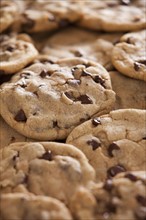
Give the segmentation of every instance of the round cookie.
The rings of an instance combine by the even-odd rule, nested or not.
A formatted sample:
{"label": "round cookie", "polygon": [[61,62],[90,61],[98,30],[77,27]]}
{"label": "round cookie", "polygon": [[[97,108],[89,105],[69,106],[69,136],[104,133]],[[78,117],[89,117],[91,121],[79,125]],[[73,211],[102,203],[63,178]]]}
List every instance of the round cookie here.
{"label": "round cookie", "polygon": [[65,220],[63,219],[71,220],[72,218],[70,213],[66,206],[58,200],[55,199],[50,197],[42,196],[34,196],[21,193],[17,193],[13,194],[9,193],[11,194],[6,194],[1,196],[1,203],[0,207],[1,217],[4,220],[10,220],[14,219],[29,220],[37,219],[42,220]]}
{"label": "round cookie", "polygon": [[115,93],[112,91],[110,79],[108,72],[100,65],[81,58],[75,58],[71,59],[66,59],[60,60],[54,64],[49,63],[49,60],[45,60],[39,61],[25,69],[12,78],[11,82],[3,84],[1,88],[1,115],[9,125],[18,131],[18,132],[27,137],[40,140],[48,140],[65,139],[74,127],[89,119],[95,114],[100,114],[109,112],[113,107],[115,100]]}
{"label": "round cookie", "polygon": [[100,117],[96,117],[84,123],[77,127],[71,132],[66,141],[67,143],[72,144],[77,147],[84,152],[88,159],[89,159],[89,163],[93,166],[96,172],[96,177],[97,181],[103,181],[107,178],[111,178],[121,172],[130,171],[134,171],[145,170],[146,164],[145,150],[146,138],[145,119],[146,121],[146,110],[128,109],[119,110],[111,111],[108,115],[104,115]]}
{"label": "round cookie", "polygon": [[145,1],[143,0],[136,0],[132,1],[128,0],[105,0],[103,1],[80,1],[78,2],[80,9],[81,7],[82,18],[79,20],[78,25],[93,30],[102,30],[111,32],[124,31],[133,31],[145,28],[146,26],[146,21],[145,17],[146,9]]}
{"label": "round cookie", "polygon": [[94,182],[95,174],[94,170],[83,153],[73,146],[67,144],[51,142],[39,142],[41,143],[34,142],[30,143],[22,142],[12,144],[5,148],[1,149],[0,154],[1,161],[0,166],[0,183],[1,193],[11,193],[17,192],[32,193],[36,195],[43,195],[53,197],[58,199],[62,201],[66,204],[68,204],[72,196],[79,186],[88,186],[92,180]]}
{"label": "round cookie", "polygon": [[[37,57],[38,53],[36,49],[33,45],[32,43],[28,42],[29,37],[26,36],[28,35],[23,35],[21,34],[19,39],[19,35],[17,36],[13,35],[15,36],[2,35],[0,41],[1,46],[0,49],[0,61],[1,59],[0,68],[0,74],[13,74],[19,71],[23,68],[28,64],[30,63]],[[26,41],[25,38],[28,38]]]}
{"label": "round cookie", "polygon": [[14,142],[26,142],[35,141],[33,140],[28,138],[22,135],[17,132],[7,124],[1,116],[0,117],[0,148],[1,148],[5,147]]}
{"label": "round cookie", "polygon": [[72,199],[71,206],[71,210],[75,219],[81,220],[88,219],[92,219],[96,220],[97,219],[103,220],[108,219],[119,220],[123,219],[140,220],[144,220],[146,217],[146,175],[145,171],[141,171],[137,172],[124,173],[123,176],[113,179],[109,179],[103,183],[100,183],[92,186],[90,190],[86,188],[81,187],[75,194]]}
{"label": "round cookie", "polygon": [[9,0],[1,0],[0,3],[0,33],[4,31],[11,25],[12,25],[15,20],[15,17],[17,13],[18,7],[15,1]]}
{"label": "round cookie", "polygon": [[109,70],[113,69],[113,67],[111,61],[111,50],[113,49],[114,45],[120,38],[121,34],[101,34],[80,29],[72,27],[71,27],[62,31],[51,36],[45,44],[44,47],[41,52],[44,54],[47,54],[52,61],[57,60],[60,58],[73,57],[80,57],[92,60],[99,63]]}
{"label": "round cookie", "polygon": [[146,58],[145,54],[146,50],[145,51],[146,45],[146,30],[141,30],[143,31],[132,32],[134,33],[129,33],[123,36],[120,41],[122,41],[114,46],[112,53],[112,62],[116,69],[123,74],[128,76],[134,78],[146,81]]}
{"label": "round cookie", "polygon": [[56,1],[36,0],[34,1],[28,1],[26,5],[26,8],[22,14],[22,22],[21,20],[22,29],[24,30],[32,33],[46,31],[51,31],[57,29],[62,28],[76,21],[80,18],[81,14],[79,10],[78,9],[78,5],[75,4],[71,1]]}
{"label": "round cookie", "polygon": [[145,81],[130,78],[116,71],[111,71],[110,74],[112,85],[113,90],[116,94],[116,98],[115,109],[124,109],[129,108],[142,109],[146,109],[146,82],[143,82]]}

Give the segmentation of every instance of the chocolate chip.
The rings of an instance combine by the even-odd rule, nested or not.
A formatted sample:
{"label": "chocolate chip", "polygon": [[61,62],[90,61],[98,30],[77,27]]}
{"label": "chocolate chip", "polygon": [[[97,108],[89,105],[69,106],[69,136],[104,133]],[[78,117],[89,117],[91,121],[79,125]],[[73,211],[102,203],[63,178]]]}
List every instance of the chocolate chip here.
{"label": "chocolate chip", "polygon": [[112,213],[116,213],[116,209],[117,209],[116,205],[111,202],[110,202],[106,204],[106,208],[107,212]]}
{"label": "chocolate chip", "polygon": [[105,88],[105,80],[103,80],[100,76],[96,75],[93,79],[96,83],[98,83]]}
{"label": "chocolate chip", "polygon": [[[34,91],[33,94],[35,94],[38,98],[38,94],[37,91]],[[33,115],[34,115],[34,114],[33,113]]]}
{"label": "chocolate chip", "polygon": [[109,145],[108,149],[108,153],[110,157],[113,157],[114,156],[113,153],[114,150],[120,150],[119,146],[117,144],[113,143]]}
{"label": "chocolate chip", "polygon": [[91,123],[92,121],[92,125],[97,126],[100,124],[101,124],[100,118],[96,118],[92,119]]}
{"label": "chocolate chip", "polygon": [[135,216],[136,220],[145,220],[146,218],[146,209],[143,207],[141,207],[137,209],[134,214],[135,214]]}
{"label": "chocolate chip", "polygon": [[108,179],[105,183],[103,187],[105,190],[110,192],[113,188],[113,184],[111,179]]}
{"label": "chocolate chip", "polygon": [[0,75],[2,75],[6,74],[4,70],[0,70]]}
{"label": "chocolate chip", "polygon": [[57,121],[53,121],[53,128],[58,127],[59,127],[58,124],[58,122]]}
{"label": "chocolate chip", "polygon": [[93,103],[89,96],[85,95],[80,95],[77,99],[77,101],[81,101],[81,104],[92,104]]}
{"label": "chocolate chip", "polygon": [[79,51],[74,51],[74,55],[77,57],[82,57],[84,55]]}
{"label": "chocolate chip", "polygon": [[113,177],[117,175],[119,173],[124,172],[127,170],[121,165],[117,165],[115,166],[114,166],[108,169],[107,171],[108,177]]}
{"label": "chocolate chip", "polygon": [[137,181],[137,177],[134,175],[130,173],[126,173],[128,174],[125,174],[125,178],[127,178],[134,182]]}
{"label": "chocolate chip", "polygon": [[141,138],[144,140],[146,140],[146,137]]}
{"label": "chocolate chip", "polygon": [[53,159],[51,150],[48,150],[48,152],[44,153],[40,159],[49,160],[47,161],[52,161]]}
{"label": "chocolate chip", "polygon": [[68,25],[69,25],[70,22],[69,21],[67,18],[63,18],[65,19],[61,19],[58,23],[60,27],[64,27]]}
{"label": "chocolate chip", "polygon": [[12,136],[10,142],[12,142],[10,143],[15,142],[16,138]]}
{"label": "chocolate chip", "polygon": [[5,49],[8,51],[13,52],[15,49],[15,47],[10,45]]}
{"label": "chocolate chip", "polygon": [[19,122],[26,122],[27,120],[27,118],[23,110],[21,109],[20,109],[15,116],[14,119]]}
{"label": "chocolate chip", "polygon": [[140,64],[138,62],[134,62],[134,67],[135,71],[139,71],[140,69]]}
{"label": "chocolate chip", "polygon": [[130,0],[120,0],[121,4],[124,5],[129,5],[130,4]]}
{"label": "chocolate chip", "polygon": [[145,206],[146,208],[146,197],[139,195],[137,195],[136,198],[137,202],[143,206]]}
{"label": "chocolate chip", "polygon": [[24,22],[22,25],[22,27],[25,29],[30,29],[34,27],[35,23],[35,21],[29,18],[26,18],[25,24]]}
{"label": "chocolate chip", "polygon": [[138,60],[137,62],[141,64],[146,65],[146,59],[142,60]]}
{"label": "chocolate chip", "polygon": [[10,75],[7,74],[3,75],[0,74],[0,85],[5,82],[11,81],[10,80],[12,76],[12,74]]}
{"label": "chocolate chip", "polygon": [[101,146],[101,144],[95,140],[93,138],[92,140],[88,140],[87,143],[87,144],[92,146],[92,150],[94,151]]}
{"label": "chocolate chip", "polygon": [[133,39],[130,37],[128,37],[126,41],[126,43],[131,44],[133,44],[131,40]]}
{"label": "chocolate chip", "polygon": [[47,75],[47,71],[46,70],[42,70],[40,74],[41,78],[45,78]]}

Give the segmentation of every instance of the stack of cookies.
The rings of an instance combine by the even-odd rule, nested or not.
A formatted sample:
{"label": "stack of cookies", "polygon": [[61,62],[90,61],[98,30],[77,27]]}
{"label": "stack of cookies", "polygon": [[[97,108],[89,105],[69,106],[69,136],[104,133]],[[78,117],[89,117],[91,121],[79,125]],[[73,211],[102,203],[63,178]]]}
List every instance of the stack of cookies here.
{"label": "stack of cookies", "polygon": [[146,215],[146,15],[146,0],[140,0],[40,0],[0,0],[0,111],[0,195],[0,220],[146,220]]}

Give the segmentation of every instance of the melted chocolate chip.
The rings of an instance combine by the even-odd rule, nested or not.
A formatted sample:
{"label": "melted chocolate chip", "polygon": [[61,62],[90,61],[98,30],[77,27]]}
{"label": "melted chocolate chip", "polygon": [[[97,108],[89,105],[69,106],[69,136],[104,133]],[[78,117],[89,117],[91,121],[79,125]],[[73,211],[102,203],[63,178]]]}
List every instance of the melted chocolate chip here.
{"label": "melted chocolate chip", "polygon": [[108,149],[108,153],[110,157],[113,157],[114,156],[113,153],[114,150],[120,150],[119,146],[117,144],[113,143],[109,145]]}
{"label": "melted chocolate chip", "polygon": [[62,19],[58,22],[58,23],[60,27],[64,27],[68,25],[69,25],[70,21],[66,18]]}
{"label": "melted chocolate chip", "polygon": [[100,124],[101,124],[100,118],[95,118],[93,119],[92,120],[92,125],[97,126]]}
{"label": "melted chocolate chip", "polygon": [[127,170],[121,165],[117,165],[115,166],[114,166],[108,169],[107,172],[109,178],[112,177],[116,176],[118,173],[124,172]]}
{"label": "melted chocolate chip", "polygon": [[137,202],[143,206],[146,207],[146,197],[139,195],[137,195],[136,198]]}
{"label": "melted chocolate chip", "polygon": [[47,75],[47,71],[46,70],[42,70],[40,74],[41,78],[45,78]]}
{"label": "melted chocolate chip", "polygon": [[14,118],[17,122],[26,122],[27,120],[27,118],[23,110],[21,108],[17,113]]}
{"label": "melted chocolate chip", "polygon": [[52,161],[53,159],[51,150],[47,151],[49,152],[44,153],[40,159],[49,160],[47,161]]}
{"label": "melted chocolate chip", "polygon": [[105,83],[105,79],[104,81],[100,76],[96,75],[93,80],[97,83],[98,83],[105,88],[105,84],[104,86]]}
{"label": "melted chocolate chip", "polygon": [[124,5],[129,5],[130,4],[130,0],[120,0],[121,4]]}
{"label": "melted chocolate chip", "polygon": [[87,143],[87,144],[92,146],[92,150],[94,151],[101,146],[101,144],[95,140],[93,138],[92,140],[88,140]]}
{"label": "melted chocolate chip", "polygon": [[10,45],[5,49],[8,51],[13,52],[15,49],[15,47]]}
{"label": "melted chocolate chip", "polygon": [[89,96],[85,95],[80,95],[77,99],[77,101],[81,101],[81,104],[92,104],[93,103]]}
{"label": "melted chocolate chip", "polygon": [[138,62],[134,62],[134,67],[135,71],[139,71],[140,69],[140,64]]}
{"label": "melted chocolate chip", "polygon": [[110,192],[113,188],[113,184],[111,179],[108,179],[105,183],[103,187],[105,190]]}
{"label": "melted chocolate chip", "polygon": [[128,174],[125,174],[125,178],[127,178],[134,182],[137,181],[137,177],[134,175],[130,173],[126,173]]}
{"label": "melted chocolate chip", "polygon": [[146,211],[144,207],[141,207],[137,209],[134,214],[135,214],[135,216],[136,220],[145,220],[146,218]]}

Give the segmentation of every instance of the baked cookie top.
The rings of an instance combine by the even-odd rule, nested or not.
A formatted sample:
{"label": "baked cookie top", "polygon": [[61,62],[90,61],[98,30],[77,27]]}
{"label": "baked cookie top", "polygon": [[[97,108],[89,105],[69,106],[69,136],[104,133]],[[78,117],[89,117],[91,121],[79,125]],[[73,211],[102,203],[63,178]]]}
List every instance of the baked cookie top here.
{"label": "baked cookie top", "polygon": [[112,179],[108,179],[107,181],[92,186],[90,190],[82,187],[77,191],[72,199],[71,207],[72,213],[74,213],[75,218],[79,220],[90,219],[98,219],[102,220],[109,219],[118,220],[123,219],[144,220],[146,217],[146,208],[145,210],[146,202],[146,175],[145,171],[140,171],[138,172],[127,172],[117,178]]}
{"label": "baked cookie top", "polygon": [[118,1],[112,0],[106,0],[102,1],[79,1],[78,3],[82,9],[81,8],[82,17],[78,23],[81,26],[85,27],[89,29],[96,30],[113,31],[132,31],[142,29],[146,27],[146,22],[145,15],[146,11],[145,2],[144,0],[133,0],[135,1],[129,0],[116,0]]}
{"label": "baked cookie top", "polygon": [[130,77],[146,81],[146,53],[145,55],[146,49],[145,51],[146,45],[146,30],[141,30],[143,31],[140,31],[129,33],[121,37],[120,43],[116,44],[113,50],[112,55],[112,62],[116,69],[121,72],[121,73]]}
{"label": "baked cookie top", "polygon": [[104,66],[107,70],[111,70],[113,67],[111,61],[111,51],[113,48],[115,43],[119,40],[122,35],[123,34],[116,33],[118,34],[112,33],[114,34],[103,34],[99,33],[91,32],[81,29],[73,27],[71,27],[54,34],[54,35],[51,36],[45,44],[43,49],[42,49],[41,53],[46,54],[47,54],[52,61],[56,60],[60,58],[73,57],[80,57],[92,60],[93,61],[97,62]]}
{"label": "baked cookie top", "polygon": [[145,124],[146,116],[146,110],[130,109],[124,109],[120,110],[111,111],[108,115],[103,115],[100,117],[96,117],[84,123],[77,127],[72,131],[68,137],[66,142],[72,144],[77,147],[84,152],[88,159],[90,163],[94,168],[96,172],[96,177],[97,181],[102,181],[110,177],[111,178],[117,175],[118,173],[128,171],[134,171],[145,170],[146,162],[145,152],[146,134]]}
{"label": "baked cookie top", "polygon": [[9,36],[7,35],[1,35],[0,42],[1,47],[0,48],[0,74],[13,74],[19,71],[34,60],[37,56],[38,55],[38,51],[36,49],[33,45],[33,44],[27,41],[29,38],[30,37],[25,34],[23,35],[21,34],[13,34]]}
{"label": "baked cookie top", "polygon": [[20,142],[12,144],[5,148],[1,149],[0,154],[1,161],[0,166],[0,183],[1,193],[23,192],[28,193],[32,193],[36,195],[41,195],[50,196],[59,199],[65,203],[69,203],[70,199],[76,190],[80,186],[87,186],[90,182],[94,180],[95,176],[94,170],[83,153],[73,146],[67,144],[51,142],[42,142],[38,143],[36,142],[32,143]]}
{"label": "baked cookie top", "polygon": [[25,136],[40,140],[48,140],[65,139],[71,130],[76,126],[89,119],[95,114],[101,114],[104,112],[109,112],[113,107],[115,99],[115,93],[112,91],[110,79],[108,72],[100,65],[81,58],[75,58],[71,59],[66,59],[60,60],[53,64],[49,63],[49,60],[43,60],[39,61],[22,71],[12,78],[11,82],[3,84],[1,90],[1,115],[9,125]]}
{"label": "baked cookie top", "polygon": [[22,193],[14,193],[16,194],[8,193],[10,194],[5,194],[1,195],[1,203],[0,207],[1,217],[3,220],[22,219],[20,220],[30,219],[34,219],[45,220],[43,219],[52,220],[62,220],[66,219],[71,220],[72,218],[70,213],[66,206],[58,200],[50,197],[45,196],[41,196],[29,195]]}

